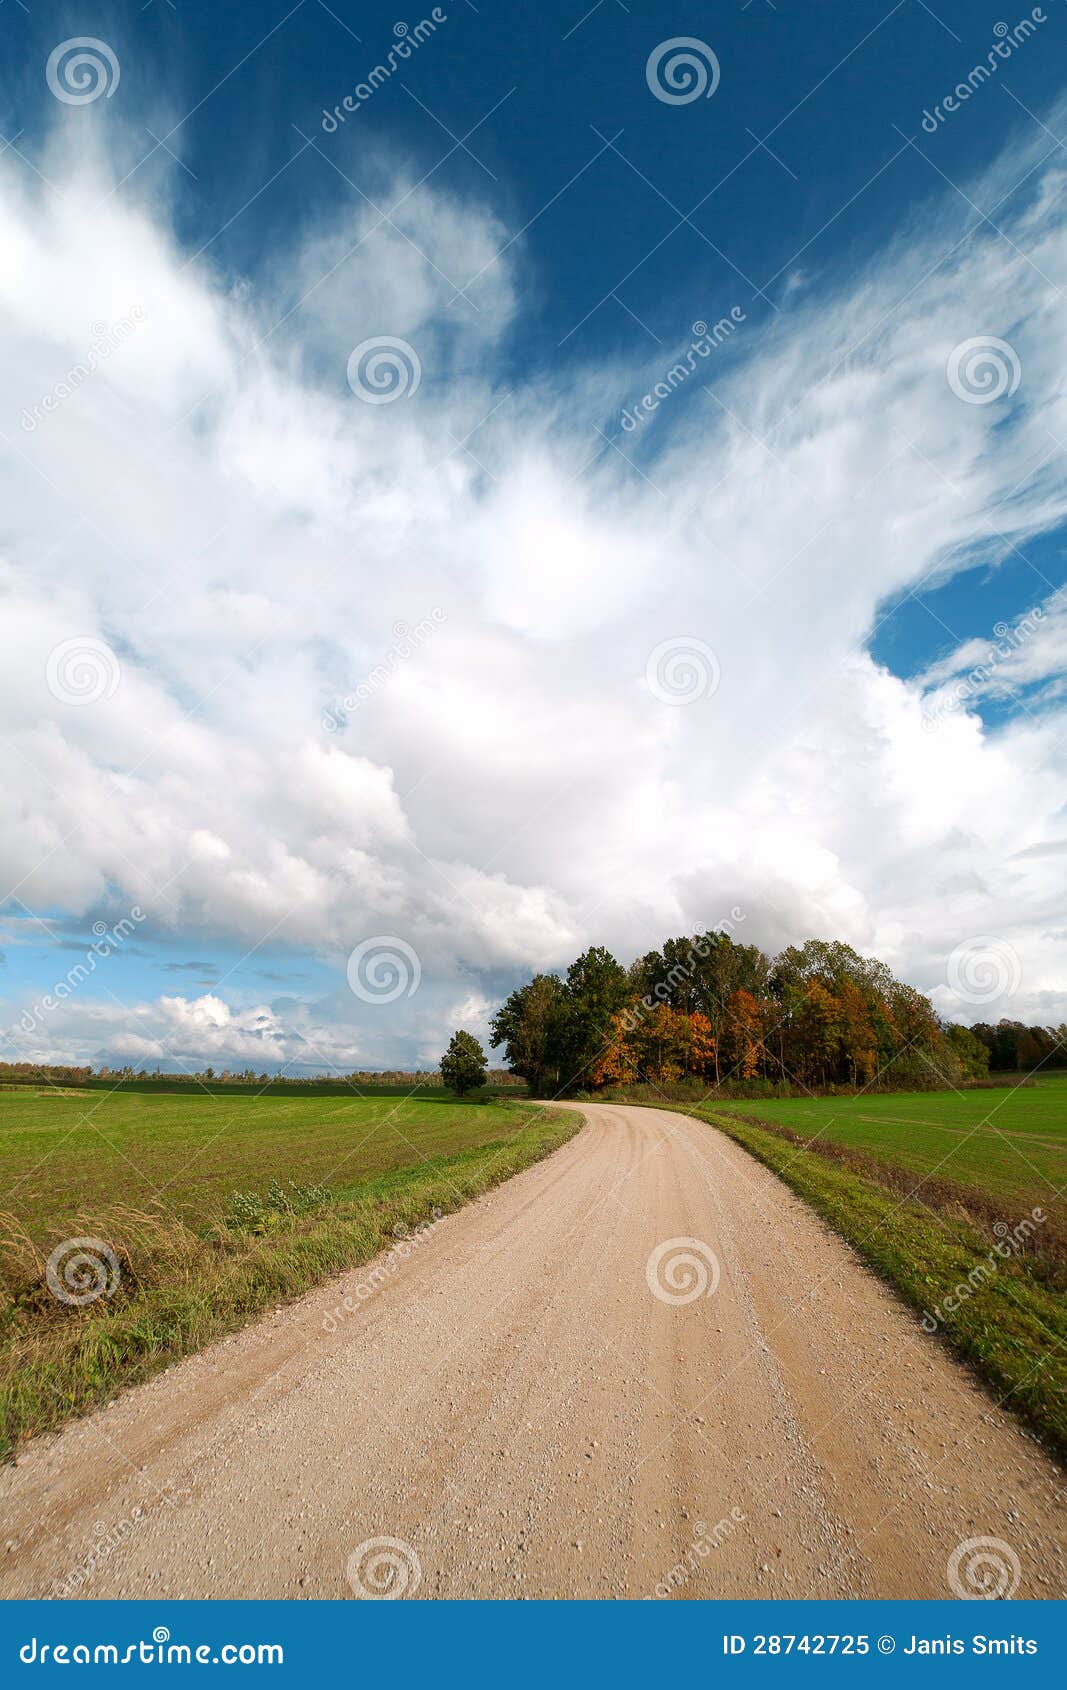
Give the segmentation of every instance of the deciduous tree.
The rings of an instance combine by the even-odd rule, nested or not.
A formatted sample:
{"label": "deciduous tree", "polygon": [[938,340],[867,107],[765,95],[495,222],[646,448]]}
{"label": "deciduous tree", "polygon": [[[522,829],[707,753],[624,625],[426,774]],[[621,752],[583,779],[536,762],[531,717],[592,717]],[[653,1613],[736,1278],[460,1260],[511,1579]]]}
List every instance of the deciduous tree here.
{"label": "deciduous tree", "polygon": [[453,1035],[446,1052],[440,1063],[441,1076],[445,1086],[459,1096],[463,1096],[483,1085],[486,1079],[488,1065],[486,1056],[479,1041],[466,1030],[457,1030]]}

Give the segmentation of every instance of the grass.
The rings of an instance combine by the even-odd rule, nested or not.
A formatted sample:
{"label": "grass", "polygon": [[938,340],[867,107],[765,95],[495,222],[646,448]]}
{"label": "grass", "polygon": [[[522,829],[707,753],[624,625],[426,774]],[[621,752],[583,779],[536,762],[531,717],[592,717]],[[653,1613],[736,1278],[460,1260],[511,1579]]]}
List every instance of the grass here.
{"label": "grass", "polygon": [[[438,1209],[448,1211],[550,1152],[581,1125],[577,1114],[542,1110],[516,1100],[460,1103],[444,1094],[386,1098],[46,1092],[0,1092],[0,1184],[8,1213],[0,1259],[0,1448],[12,1452],[25,1437],[55,1426],[275,1305],[376,1254]],[[773,1169],[859,1251],[1028,1424],[1061,1451],[1067,1451],[1067,1225],[1067,1076],[1056,1074],[1025,1088],[670,1106],[709,1120]],[[62,1305],[48,1290],[43,1267],[53,1244],[71,1236],[103,1239],[121,1264],[118,1290],[82,1308]],[[1000,1256],[996,1246],[1037,1208],[1045,1217],[1020,1247]]]}
{"label": "grass", "polygon": [[216,1097],[197,1091],[186,1094],[105,1093],[82,1096],[0,1094],[0,1194],[0,1207],[11,1211],[33,1238],[70,1233],[79,1215],[104,1209],[120,1194],[125,1206],[144,1209],[154,1202],[192,1226],[218,1218],[233,1190],[265,1185],[272,1176],[283,1182],[324,1183],[346,1190],[368,1179],[462,1149],[494,1144],[520,1120],[509,1104],[460,1102],[444,1091],[429,1098],[281,1097],[247,1094]]}
{"label": "grass", "polygon": [[[91,1075],[80,1081],[52,1079],[44,1072],[37,1078],[0,1081],[0,1091],[25,1091],[45,1095],[106,1093],[111,1094],[231,1096],[320,1097],[346,1098],[355,1095],[372,1101],[386,1097],[423,1097],[447,1101],[449,1094],[441,1082],[417,1077],[398,1081],[356,1078],[297,1081],[280,1078],[232,1081],[174,1076],[120,1078]],[[491,1077],[479,1093],[479,1099],[525,1097],[529,1091],[524,1082],[504,1082]]]}
{"label": "grass", "polygon": [[935,1332],[975,1369],[1000,1400],[1061,1454],[1067,1453],[1067,1215],[1060,1190],[1067,1181],[1067,1077],[1055,1075],[1021,1091],[1006,1087],[975,1092],[903,1094],[815,1100],[777,1099],[755,1105],[706,1103],[683,1110],[717,1126],[773,1170],[851,1244],[915,1309],[922,1329]]}
{"label": "grass", "polygon": [[[579,1128],[580,1117],[515,1101],[213,1097],[116,1094],[102,1098],[0,1095],[0,1181],[7,1210],[0,1240],[0,1453],[11,1455],[25,1439],[80,1413],[334,1274],[366,1261],[439,1211],[448,1212],[551,1152]],[[46,1261],[56,1243],[78,1237],[102,1240],[119,1266],[118,1287],[84,1306],[62,1303],[47,1286]]]}
{"label": "grass", "polygon": [[976,1090],[869,1095],[852,1097],[774,1099],[752,1104],[721,1104],[716,1112],[756,1116],[773,1126],[789,1128],[806,1139],[817,1137],[895,1164],[920,1176],[936,1175],[978,1189],[1022,1214],[1038,1204],[1067,1222],[1067,1075],[1055,1074],[1028,1086]]}

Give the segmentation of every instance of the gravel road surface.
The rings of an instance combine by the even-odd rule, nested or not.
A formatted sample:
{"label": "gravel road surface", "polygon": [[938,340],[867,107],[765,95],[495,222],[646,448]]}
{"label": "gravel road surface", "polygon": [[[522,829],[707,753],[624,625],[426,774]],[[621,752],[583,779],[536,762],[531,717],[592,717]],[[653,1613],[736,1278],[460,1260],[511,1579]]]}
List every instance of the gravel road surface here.
{"label": "gravel road surface", "polygon": [[1064,1595],[1063,1474],[834,1235],[771,1173],[710,1126],[661,1110],[584,1104],[585,1129],[552,1156],[436,1226],[401,1260],[351,1272],[31,1447],[0,1478],[4,1525],[3,1594],[105,1597],[781,1597],[944,1597],[996,1586],[1024,1598]]}

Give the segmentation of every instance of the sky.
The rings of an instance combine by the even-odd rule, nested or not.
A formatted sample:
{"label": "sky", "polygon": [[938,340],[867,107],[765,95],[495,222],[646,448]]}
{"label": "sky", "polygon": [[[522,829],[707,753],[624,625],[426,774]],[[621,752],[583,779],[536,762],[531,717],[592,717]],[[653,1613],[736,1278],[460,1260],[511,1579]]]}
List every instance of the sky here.
{"label": "sky", "polygon": [[952,1020],[1067,1020],[1065,738],[1067,442],[1067,8],[740,0],[713,5],[461,1],[401,14],[374,4],[148,2],[109,7],[0,0],[0,1058],[310,1072],[434,1064],[456,1025],[479,1034],[512,986],[601,942],[626,962],[672,935],[720,927],[771,952],[809,937],[838,938],[886,961]]}

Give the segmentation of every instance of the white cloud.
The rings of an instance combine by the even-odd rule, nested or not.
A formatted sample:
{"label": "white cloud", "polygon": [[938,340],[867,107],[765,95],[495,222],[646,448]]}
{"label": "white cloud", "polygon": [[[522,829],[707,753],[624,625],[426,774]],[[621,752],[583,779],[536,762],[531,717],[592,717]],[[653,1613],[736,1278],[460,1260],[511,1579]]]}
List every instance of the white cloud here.
{"label": "white cloud", "polygon": [[[0,160],[0,334],[7,373],[2,476],[0,874],[30,908],[76,914],[134,899],[172,933],[307,947],[337,969],[363,936],[394,931],[420,952],[426,1003],[366,1032],[344,990],[327,1005],[251,1008],[167,998],[129,1010],[72,1008],[69,1038],[120,1037],[207,1058],[289,1050],[310,1015],[319,1041],[355,1061],[429,1049],[456,1011],[484,1017],[490,998],[476,972],[557,965],[598,939],[626,954],[743,908],[746,937],[770,945],[836,933],[876,953],[962,1015],[1067,1015],[1067,974],[1057,928],[1058,858],[1025,851],[1063,836],[1062,609],[999,664],[995,685],[1040,683],[1044,708],[989,733],[974,714],[978,691],[924,731],[924,708],[986,652],[972,640],[916,683],[893,678],[863,654],[884,602],[981,555],[996,559],[1067,516],[1067,474],[1048,442],[1067,431],[1067,303],[1048,282],[1067,262],[1062,170],[1046,159],[1016,205],[999,208],[1022,250],[962,224],[947,201],[862,274],[833,286],[810,268],[771,327],[749,320],[710,369],[709,391],[684,386],[619,446],[635,469],[595,433],[664,372],[653,359],[521,383],[505,377],[525,261],[489,211],[423,185],[389,224],[365,205],[302,238],[243,290],[181,252],[159,209],[112,192],[99,154],[72,163],[58,141],[49,162],[57,199],[10,153]],[[981,1010],[945,998],[947,956],[972,934],[996,933],[1021,957],[1020,992]],[[416,397],[377,407],[359,402],[344,379],[350,348],[374,333],[409,339],[423,367]],[[989,406],[964,403],[945,378],[952,348],[982,334],[1009,341],[1022,369],[1017,393]],[[108,642],[122,666],[117,692],[92,704],[61,703],[45,679],[51,649],[77,637]],[[722,668],[715,694],[679,709],[649,693],[645,662],[660,640],[710,644]],[[386,660],[398,623],[417,624],[439,606],[447,618],[350,712],[343,733],[325,734],[322,714]],[[30,430],[19,423],[90,350],[94,324],[113,324],[138,307],[144,320]],[[1039,156],[1019,150],[998,169],[1015,181]],[[403,197],[403,174],[374,190],[382,206]],[[453,291],[481,270],[471,305]]]}
{"label": "white cloud", "polygon": [[444,987],[429,981],[427,991],[410,1004],[374,1006],[357,1026],[340,993],[314,1004],[289,996],[270,1002],[235,1003],[213,990],[194,997],[165,994],[152,999],[121,1002],[113,992],[94,1000],[75,988],[68,994],[41,996],[11,1027],[4,1058],[75,1065],[89,1063],[191,1072],[206,1064],[302,1077],[325,1071],[343,1072],[400,1065],[434,1069],[453,1029],[461,1024],[488,1042],[488,1022],[495,1006],[483,992],[459,981]]}

